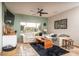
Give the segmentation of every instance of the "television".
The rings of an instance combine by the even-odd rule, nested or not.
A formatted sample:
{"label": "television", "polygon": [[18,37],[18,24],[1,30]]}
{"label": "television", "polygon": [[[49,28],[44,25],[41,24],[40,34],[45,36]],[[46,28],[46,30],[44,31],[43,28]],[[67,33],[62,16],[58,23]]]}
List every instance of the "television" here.
{"label": "television", "polygon": [[13,25],[14,23],[15,16],[8,10],[7,9],[4,13],[4,22],[5,24],[10,21],[10,24]]}

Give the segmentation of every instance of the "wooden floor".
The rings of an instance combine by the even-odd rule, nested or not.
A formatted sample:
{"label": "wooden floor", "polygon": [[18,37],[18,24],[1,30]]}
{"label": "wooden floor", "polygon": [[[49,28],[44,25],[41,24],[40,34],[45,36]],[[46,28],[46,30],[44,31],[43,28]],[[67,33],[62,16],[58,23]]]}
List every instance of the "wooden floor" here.
{"label": "wooden floor", "polygon": [[21,44],[21,45],[17,54],[17,56],[39,56],[39,54],[32,48],[30,44]]}
{"label": "wooden floor", "polygon": [[70,53],[65,54],[64,56],[79,56],[79,48],[75,47],[74,48],[69,50]]}
{"label": "wooden floor", "polygon": [[[5,52],[3,51],[1,55],[4,56],[39,56],[39,54],[32,48],[30,44],[26,44],[18,43],[17,48],[11,51],[7,52]],[[69,53],[68,53],[64,55],[61,56],[79,56],[79,48],[73,47],[75,48],[68,50],[71,52]]]}
{"label": "wooden floor", "polygon": [[2,55],[3,56],[39,56],[39,54],[32,48],[30,44],[25,44],[19,43],[17,46],[17,48],[9,52],[4,52],[3,50]]}

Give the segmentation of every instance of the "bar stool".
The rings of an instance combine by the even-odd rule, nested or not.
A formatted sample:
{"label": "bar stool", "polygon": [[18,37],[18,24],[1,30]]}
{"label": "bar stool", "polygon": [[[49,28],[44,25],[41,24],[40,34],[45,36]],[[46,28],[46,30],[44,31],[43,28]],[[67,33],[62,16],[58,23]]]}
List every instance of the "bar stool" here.
{"label": "bar stool", "polygon": [[71,48],[75,47],[73,45],[74,41],[71,39],[69,39],[69,47]]}
{"label": "bar stool", "polygon": [[69,45],[68,42],[69,44],[68,40],[64,39],[63,40],[63,46],[64,48],[68,48]]}
{"label": "bar stool", "polygon": [[73,40],[71,39],[63,39],[62,43],[62,47],[63,47],[67,49],[69,49],[73,48]]}

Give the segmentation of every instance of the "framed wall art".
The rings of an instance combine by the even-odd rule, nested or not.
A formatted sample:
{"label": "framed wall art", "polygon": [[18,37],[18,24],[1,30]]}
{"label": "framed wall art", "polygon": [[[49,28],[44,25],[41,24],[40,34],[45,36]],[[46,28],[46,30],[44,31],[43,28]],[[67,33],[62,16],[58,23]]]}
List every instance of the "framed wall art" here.
{"label": "framed wall art", "polygon": [[67,29],[67,19],[62,19],[60,20],[54,21],[54,29]]}

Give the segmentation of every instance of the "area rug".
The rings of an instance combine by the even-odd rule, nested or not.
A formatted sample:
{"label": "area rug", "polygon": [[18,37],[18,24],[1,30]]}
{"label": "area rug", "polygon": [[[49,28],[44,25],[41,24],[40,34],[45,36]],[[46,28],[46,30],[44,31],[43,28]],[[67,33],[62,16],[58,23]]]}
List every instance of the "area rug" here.
{"label": "area rug", "polygon": [[52,48],[44,49],[43,45],[39,44],[31,43],[31,45],[36,51],[40,56],[59,56],[63,55],[67,53],[69,53],[69,51],[63,49],[58,46],[54,45]]}

